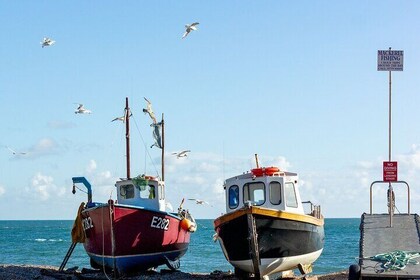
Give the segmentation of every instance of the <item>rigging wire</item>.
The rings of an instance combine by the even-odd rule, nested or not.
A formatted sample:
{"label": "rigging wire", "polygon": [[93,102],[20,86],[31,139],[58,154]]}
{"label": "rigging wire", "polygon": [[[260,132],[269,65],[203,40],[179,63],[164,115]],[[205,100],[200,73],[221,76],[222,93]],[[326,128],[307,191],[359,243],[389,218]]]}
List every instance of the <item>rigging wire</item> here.
{"label": "rigging wire", "polygon": [[82,192],[86,194],[88,194],[88,192],[78,187],[76,186],[78,185],[74,185],[75,188]]}
{"label": "rigging wire", "polygon": [[146,153],[148,156],[150,160],[151,161],[156,173],[156,175],[157,173],[159,178],[160,176],[160,175],[155,163],[152,158],[147,148],[146,143],[141,133],[137,123],[135,119],[136,118],[133,118],[137,131],[138,132],[143,143],[145,148]]}
{"label": "rigging wire", "polygon": [[[115,128],[112,135],[111,141],[109,145],[109,149],[112,149],[113,151],[117,151],[119,155],[121,154],[121,150],[123,150],[123,144],[125,137],[125,126],[123,125],[119,125],[120,123],[124,123],[119,120],[115,122]],[[119,160],[113,160],[112,163],[112,170],[114,170],[115,174],[120,174],[124,172],[123,167],[122,169],[123,166]],[[125,157],[125,151],[122,153],[124,153],[123,157]],[[123,115],[125,116],[125,108],[124,111],[123,109],[124,113]],[[114,125],[112,121],[110,122]],[[114,145],[117,143],[119,145]]]}

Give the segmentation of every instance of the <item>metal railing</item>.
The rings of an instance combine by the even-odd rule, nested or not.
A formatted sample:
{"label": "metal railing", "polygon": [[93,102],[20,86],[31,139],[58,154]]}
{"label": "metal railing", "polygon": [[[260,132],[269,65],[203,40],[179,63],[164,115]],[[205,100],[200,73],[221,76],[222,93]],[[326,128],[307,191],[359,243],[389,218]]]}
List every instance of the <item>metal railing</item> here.
{"label": "metal railing", "polygon": [[394,213],[395,203],[395,195],[392,186],[392,184],[405,184],[407,187],[407,199],[408,197],[407,204],[407,209],[408,207],[407,213],[410,214],[410,188],[407,182],[405,181],[395,181],[391,182],[387,181],[373,181],[370,187],[370,215],[374,214],[373,213],[373,185],[376,184],[380,183],[384,184],[384,183],[388,184],[387,200],[388,202],[388,211],[390,218],[390,227],[392,227],[392,218]]}
{"label": "metal railing", "polygon": [[321,217],[321,207],[320,205],[316,205],[314,204],[310,201],[303,201],[302,204],[310,204],[311,208],[311,210],[309,211],[311,211],[309,215],[313,216],[318,219],[322,218]]}

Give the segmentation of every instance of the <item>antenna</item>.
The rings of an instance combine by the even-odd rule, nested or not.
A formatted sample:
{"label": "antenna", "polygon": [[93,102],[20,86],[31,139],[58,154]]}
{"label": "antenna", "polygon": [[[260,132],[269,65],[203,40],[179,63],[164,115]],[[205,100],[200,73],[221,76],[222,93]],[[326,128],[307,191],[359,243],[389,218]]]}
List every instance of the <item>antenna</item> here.
{"label": "antenna", "polygon": [[258,156],[259,155],[255,154],[256,166],[258,169],[259,167],[259,165]]}

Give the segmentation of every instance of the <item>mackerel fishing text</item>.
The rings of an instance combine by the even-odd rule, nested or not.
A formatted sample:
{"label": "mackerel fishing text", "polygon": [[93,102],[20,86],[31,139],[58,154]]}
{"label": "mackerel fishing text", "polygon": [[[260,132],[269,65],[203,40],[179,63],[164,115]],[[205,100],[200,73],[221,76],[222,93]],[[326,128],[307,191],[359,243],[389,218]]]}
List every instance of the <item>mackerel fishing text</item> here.
{"label": "mackerel fishing text", "polygon": [[383,51],[378,51],[380,56],[380,59],[383,61],[400,61],[401,58],[403,54],[403,51],[395,51],[389,50],[385,50]]}

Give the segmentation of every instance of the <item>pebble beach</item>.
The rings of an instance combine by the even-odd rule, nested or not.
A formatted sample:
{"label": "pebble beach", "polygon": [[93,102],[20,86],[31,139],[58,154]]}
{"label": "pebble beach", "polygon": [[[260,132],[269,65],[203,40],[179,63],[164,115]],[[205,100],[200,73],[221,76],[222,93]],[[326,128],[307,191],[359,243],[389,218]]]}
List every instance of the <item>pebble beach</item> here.
{"label": "pebble beach", "polygon": [[[86,279],[105,280],[110,279],[114,279],[112,274],[105,275],[104,273],[96,271],[87,271],[74,269],[70,268],[61,273],[58,272],[58,267],[50,266],[15,265],[4,265],[0,265],[0,279],[21,280],[36,279],[40,280],[63,279],[67,280]],[[217,279],[229,279],[233,280],[238,279],[230,272],[215,271],[207,274],[203,273],[187,273],[180,271],[174,271],[163,270],[160,272],[156,272],[152,271],[129,275],[125,275],[117,279],[140,280],[179,280],[200,279],[204,280]],[[307,279],[332,280],[348,280],[348,271],[340,271],[342,272],[331,273],[323,275],[310,275]]]}

